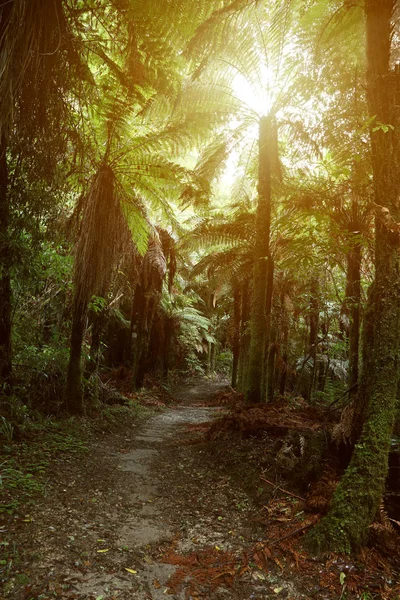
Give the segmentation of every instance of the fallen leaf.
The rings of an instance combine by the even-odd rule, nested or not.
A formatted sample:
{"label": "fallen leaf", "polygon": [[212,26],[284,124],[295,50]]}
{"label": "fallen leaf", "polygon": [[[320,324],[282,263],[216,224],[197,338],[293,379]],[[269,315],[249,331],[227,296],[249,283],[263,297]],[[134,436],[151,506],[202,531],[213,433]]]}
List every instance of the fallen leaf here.
{"label": "fallen leaf", "polygon": [[155,579],[154,578],[153,585],[156,589],[160,589],[161,585],[157,579]]}
{"label": "fallen leaf", "polygon": [[125,568],[126,571],[132,574],[137,574],[137,571],[133,569],[129,568]]}

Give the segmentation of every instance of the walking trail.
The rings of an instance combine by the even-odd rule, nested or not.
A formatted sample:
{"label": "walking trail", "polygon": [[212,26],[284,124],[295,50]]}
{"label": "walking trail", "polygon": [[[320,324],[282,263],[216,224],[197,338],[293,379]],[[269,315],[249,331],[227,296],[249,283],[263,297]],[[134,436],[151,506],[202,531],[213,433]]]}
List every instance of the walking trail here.
{"label": "walking trail", "polygon": [[241,487],[234,473],[226,473],[210,455],[205,442],[193,444],[193,434],[202,424],[221,414],[219,408],[204,406],[212,395],[227,383],[201,381],[184,386],[174,394],[179,404],[157,414],[127,434],[106,437],[97,442],[83,459],[65,459],[54,476],[50,498],[45,499],[27,524],[25,543],[29,549],[24,572],[30,584],[25,595],[10,592],[9,598],[43,599],[54,598],[102,600],[159,600],[167,598],[186,599],[206,598],[212,600],[232,599],[305,598],[290,582],[282,582],[276,574],[261,575],[257,570],[247,569],[240,573],[243,552],[265,537],[265,532],[257,522],[259,510]]}

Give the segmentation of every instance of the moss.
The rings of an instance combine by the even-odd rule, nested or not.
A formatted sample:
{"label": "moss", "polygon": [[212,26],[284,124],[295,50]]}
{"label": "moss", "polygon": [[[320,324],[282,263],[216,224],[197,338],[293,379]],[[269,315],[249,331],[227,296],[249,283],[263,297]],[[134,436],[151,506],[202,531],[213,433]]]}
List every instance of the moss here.
{"label": "moss", "polygon": [[352,459],[334,494],[328,514],[305,538],[305,543],[308,549],[315,553],[330,551],[350,553],[357,550],[365,543],[368,533],[368,528],[373,520],[378,509],[386,478],[389,443],[394,421],[394,411],[386,410],[381,413],[374,413],[367,422],[360,443],[355,446]]}
{"label": "moss", "polygon": [[254,261],[253,293],[251,311],[250,330],[249,364],[246,391],[246,398],[249,403],[258,403],[264,400],[262,391],[263,384],[265,349],[268,334],[266,301],[267,297],[267,278],[269,266],[270,246],[271,200],[271,157],[272,123],[270,118],[263,117],[260,121],[259,136],[259,162],[258,197],[256,223],[256,239]]}

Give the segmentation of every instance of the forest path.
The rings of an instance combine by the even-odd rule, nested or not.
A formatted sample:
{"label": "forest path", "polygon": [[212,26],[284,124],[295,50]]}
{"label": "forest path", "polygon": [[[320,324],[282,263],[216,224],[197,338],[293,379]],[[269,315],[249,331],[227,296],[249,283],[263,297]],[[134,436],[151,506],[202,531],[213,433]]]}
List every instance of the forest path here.
{"label": "forest path", "polygon": [[210,402],[210,397],[227,383],[200,380],[195,383],[189,382],[176,391],[175,396],[180,404],[166,409],[152,417],[134,431],[98,441],[80,461],[67,461],[59,465],[59,471],[48,498],[37,507],[24,542],[30,548],[23,571],[30,583],[25,589],[27,593],[17,593],[17,587],[5,597],[22,599],[115,600],[205,599],[262,600],[269,598],[302,598],[290,582],[283,582],[272,573],[263,578],[250,569],[242,576],[236,576],[240,568],[240,556],[266,534],[256,522],[259,512],[231,475],[218,468],[218,462],[213,460],[201,435],[201,424],[214,418],[221,409],[204,405]]}

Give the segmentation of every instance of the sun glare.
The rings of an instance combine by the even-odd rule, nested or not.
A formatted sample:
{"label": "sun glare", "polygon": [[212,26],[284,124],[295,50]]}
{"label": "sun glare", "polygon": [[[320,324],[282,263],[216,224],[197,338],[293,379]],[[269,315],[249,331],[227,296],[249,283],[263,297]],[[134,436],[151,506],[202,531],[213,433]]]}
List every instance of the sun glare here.
{"label": "sun glare", "polygon": [[260,74],[259,80],[253,84],[242,74],[238,73],[233,80],[232,87],[235,96],[249,108],[257,113],[258,117],[267,116],[272,108],[273,100],[273,74],[270,69],[264,68]]}

